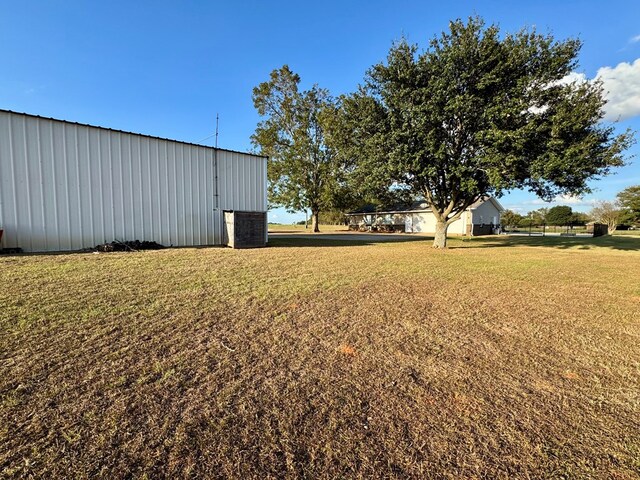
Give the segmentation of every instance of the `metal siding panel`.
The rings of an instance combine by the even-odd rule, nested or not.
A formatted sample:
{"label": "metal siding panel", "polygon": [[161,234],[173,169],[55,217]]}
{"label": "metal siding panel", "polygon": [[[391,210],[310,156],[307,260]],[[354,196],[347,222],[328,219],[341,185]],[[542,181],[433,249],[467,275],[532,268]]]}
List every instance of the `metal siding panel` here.
{"label": "metal siding panel", "polygon": [[31,160],[27,146],[26,125],[26,118],[16,118],[13,128],[13,143],[16,154],[16,158],[25,160],[22,162],[15,162],[15,172],[17,180],[17,187],[16,194],[18,227],[24,232],[23,236],[25,244],[32,252],[33,248],[33,236],[30,187],[31,180],[29,174]]}
{"label": "metal siding panel", "polygon": [[96,237],[96,215],[94,203],[94,190],[101,188],[97,183],[97,176],[94,175],[95,168],[94,161],[96,155],[92,154],[91,135],[89,127],[78,127],[81,139],[79,152],[80,154],[79,165],[82,173],[80,185],[84,204],[82,223],[88,227],[84,229],[82,248],[89,248],[95,244],[94,240]]}
{"label": "metal siding panel", "polygon": [[10,115],[2,115],[0,118],[0,227],[4,229],[4,232],[1,245],[13,248],[18,246],[19,242],[19,235],[20,231],[17,224],[16,205],[15,198],[16,198],[14,166],[14,157],[12,135],[11,119]]}
{"label": "metal siding panel", "polygon": [[114,233],[114,239],[119,237],[124,238],[126,226],[125,221],[124,202],[124,183],[123,160],[123,155],[122,138],[121,134],[113,134],[111,142],[111,153],[114,166],[114,213],[116,225]]}
{"label": "metal siding panel", "polygon": [[167,245],[171,245],[171,224],[170,211],[169,184],[169,168],[168,159],[167,142],[159,141],[159,150],[161,157],[161,163],[162,167],[161,172],[162,191],[164,192],[162,200],[163,210],[163,218],[162,222],[163,232],[162,236],[163,240],[162,244]]}
{"label": "metal siding panel", "polygon": [[153,159],[153,165],[150,165],[150,177],[154,183],[155,195],[152,196],[150,191],[150,199],[152,199],[152,208],[153,222],[154,236],[159,239],[159,243],[163,244],[163,230],[161,210],[162,206],[162,198],[160,184],[161,161],[160,154],[160,145],[158,141],[154,141],[151,143],[152,147],[150,154]]}
{"label": "metal siding panel", "polygon": [[195,170],[194,174],[196,178],[194,183],[196,187],[194,191],[195,204],[197,207],[197,244],[203,245],[206,241],[203,236],[204,229],[206,218],[206,206],[203,202],[202,193],[201,189],[203,176],[202,172],[204,153],[203,149],[198,148],[194,150],[195,155],[194,162]]}
{"label": "metal siding panel", "polygon": [[141,207],[143,235],[140,240],[154,240],[152,223],[153,219],[151,208],[151,198],[150,200],[151,190],[150,161],[150,138],[141,137],[140,170],[141,186],[140,184],[141,200]]}
{"label": "metal siding panel", "polygon": [[41,195],[43,199],[43,226],[46,240],[45,245],[59,250],[59,225],[57,201],[57,177],[55,169],[53,139],[52,125],[51,122],[38,122],[38,133],[39,155],[40,173],[42,178],[47,180],[42,184]]}
{"label": "metal siding panel", "polygon": [[100,130],[92,128],[90,128],[88,134],[90,154],[91,156],[90,168],[91,176],[91,189],[90,193],[93,207],[90,213],[94,227],[90,246],[94,246],[105,241],[105,221],[104,202],[105,186],[103,182],[101,148]]}
{"label": "metal siding panel", "polygon": [[170,156],[170,162],[172,169],[172,179],[174,180],[169,182],[171,198],[172,223],[172,228],[171,230],[172,236],[171,240],[172,244],[179,245],[179,238],[178,234],[179,230],[178,209],[178,202],[176,189],[178,172],[176,158],[176,144],[172,144],[167,146]]}
{"label": "metal siding panel", "polygon": [[70,216],[69,220],[70,238],[70,249],[76,249],[81,248],[82,240],[82,234],[81,213],[82,203],[80,197],[80,186],[78,166],[77,127],[69,125],[65,130],[65,145],[68,173],[68,188],[69,208]]}
{"label": "metal siding panel", "polygon": [[115,238],[114,197],[113,172],[113,167],[111,149],[111,135],[105,131],[99,131],[100,168],[102,181],[102,198],[103,228],[103,233],[104,241],[109,241]]}

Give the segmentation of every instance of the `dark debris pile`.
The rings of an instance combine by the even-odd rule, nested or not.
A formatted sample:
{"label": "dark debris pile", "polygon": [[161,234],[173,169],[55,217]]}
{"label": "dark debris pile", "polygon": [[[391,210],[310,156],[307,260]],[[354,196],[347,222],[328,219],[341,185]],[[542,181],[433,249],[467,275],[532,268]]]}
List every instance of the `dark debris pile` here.
{"label": "dark debris pile", "polygon": [[136,240],[132,241],[115,241],[99,245],[91,249],[96,252],[118,252],[129,251],[129,252],[145,250],[155,250],[164,249],[164,246],[153,241],[143,241]]}

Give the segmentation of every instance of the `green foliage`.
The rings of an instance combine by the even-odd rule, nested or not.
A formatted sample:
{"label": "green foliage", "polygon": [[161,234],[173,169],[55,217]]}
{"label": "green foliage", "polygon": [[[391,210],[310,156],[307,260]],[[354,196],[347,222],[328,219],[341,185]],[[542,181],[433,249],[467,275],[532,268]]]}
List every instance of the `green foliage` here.
{"label": "green foliage", "polygon": [[577,67],[576,57],[582,44],[577,40],[556,41],[552,36],[524,30],[514,34],[501,34],[495,24],[487,27],[479,17],[465,22],[458,20],[450,23],[450,30],[433,39],[426,51],[419,53],[418,47],[403,40],[393,45],[385,63],[373,65],[359,91],[340,100],[341,127],[338,133],[341,154],[353,163],[355,176],[363,182],[363,187],[374,194],[394,186],[425,197],[439,221],[450,223],[456,220],[468,206],[486,194],[499,196],[508,189],[525,188],[548,200],[559,194],[577,194],[589,191],[587,181],[623,164],[622,153],[632,141],[630,132],[615,137],[613,128],[602,124],[604,98],[600,83],[568,83],[560,81]]}
{"label": "green foliage", "polygon": [[544,207],[529,212],[526,218],[528,223],[526,224],[532,223],[536,225],[541,225],[547,223],[547,216],[550,208],[544,208]]}
{"label": "green foliage", "polygon": [[268,176],[269,182],[268,195],[270,206],[282,206],[291,211],[310,209],[316,223],[320,211],[330,208],[336,203],[336,196],[340,192],[339,171],[335,151],[327,144],[325,135],[326,125],[335,117],[331,113],[334,108],[334,101],[327,91],[314,85],[307,91],[299,91],[300,77],[286,65],[271,72],[269,81],[262,83],[253,89],[253,103],[262,118],[251,138],[252,142],[264,155],[268,155]]}
{"label": "green foliage", "polygon": [[618,202],[623,210],[621,220],[623,223],[633,225],[640,224],[640,185],[638,185],[629,187],[618,193],[617,198]]}
{"label": "green foliage", "polygon": [[572,208],[569,206],[559,205],[561,206],[555,206],[549,209],[546,218],[546,223],[550,225],[563,226],[568,225],[571,223],[573,216]]}
{"label": "green foliage", "polygon": [[510,228],[518,226],[522,220],[523,216],[511,210],[505,210],[501,215],[501,225],[505,228]]}
{"label": "green foliage", "polygon": [[579,212],[573,212],[571,216],[570,223],[570,225],[577,226],[583,226],[587,224],[587,223],[591,221],[591,219],[590,215],[585,213]]}
{"label": "green foliage", "polygon": [[330,211],[321,212],[319,219],[320,223],[326,225],[343,225],[346,223],[347,219],[343,211],[337,210],[328,210]]}

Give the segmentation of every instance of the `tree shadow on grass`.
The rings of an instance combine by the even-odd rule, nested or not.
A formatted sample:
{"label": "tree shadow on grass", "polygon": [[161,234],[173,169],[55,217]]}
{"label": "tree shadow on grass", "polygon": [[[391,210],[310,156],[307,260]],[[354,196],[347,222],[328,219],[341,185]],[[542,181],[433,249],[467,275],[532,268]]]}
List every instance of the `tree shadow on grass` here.
{"label": "tree shadow on grass", "polygon": [[498,236],[474,237],[464,241],[465,245],[460,248],[482,248],[505,247],[520,247],[524,246],[533,247],[543,247],[561,249],[590,250],[603,248],[606,249],[626,251],[636,251],[640,250],[640,238],[614,236],[590,237],[531,236],[517,236],[502,235]]}
{"label": "tree shadow on grass", "polygon": [[277,236],[269,235],[268,247],[342,247],[359,246],[376,245],[388,243],[404,243],[420,241],[433,242],[433,237],[417,236],[401,236],[399,235],[387,236],[384,233],[380,234],[368,234],[364,235],[350,234],[329,234],[313,236],[314,235],[297,235]]}

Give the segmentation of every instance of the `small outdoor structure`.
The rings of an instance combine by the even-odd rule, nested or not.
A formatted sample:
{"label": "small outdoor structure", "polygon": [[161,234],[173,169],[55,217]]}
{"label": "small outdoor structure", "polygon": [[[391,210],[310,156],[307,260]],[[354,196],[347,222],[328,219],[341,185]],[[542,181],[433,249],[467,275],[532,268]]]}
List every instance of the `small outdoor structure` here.
{"label": "small outdoor structure", "polygon": [[586,232],[591,234],[595,237],[603,236],[608,234],[608,227],[606,224],[591,222],[586,224]]}
{"label": "small outdoor structure", "polygon": [[226,211],[224,213],[225,226],[224,235],[224,243],[228,246],[234,248],[253,248],[266,246],[267,240],[264,232],[267,228],[267,212]]}
{"label": "small outdoor structure", "polygon": [[[413,233],[419,232],[428,233],[435,233],[437,219],[425,202],[415,202],[407,205],[397,205],[386,207],[376,207],[372,205],[367,205],[362,209],[348,213],[349,226],[351,230],[394,231]],[[486,197],[479,200],[472,205],[462,214],[461,218],[449,225],[448,233],[453,234],[479,236],[493,234],[500,224],[500,216],[504,209],[497,200],[492,197]]]}
{"label": "small outdoor structure", "polygon": [[[114,241],[152,241],[165,246],[224,245],[224,210],[255,212],[264,218],[267,210],[267,158],[263,156],[32,115],[0,110],[0,229],[4,230],[0,243],[0,248],[35,252],[79,250]],[[267,242],[267,224],[254,222],[252,228],[261,228],[261,243]]]}

